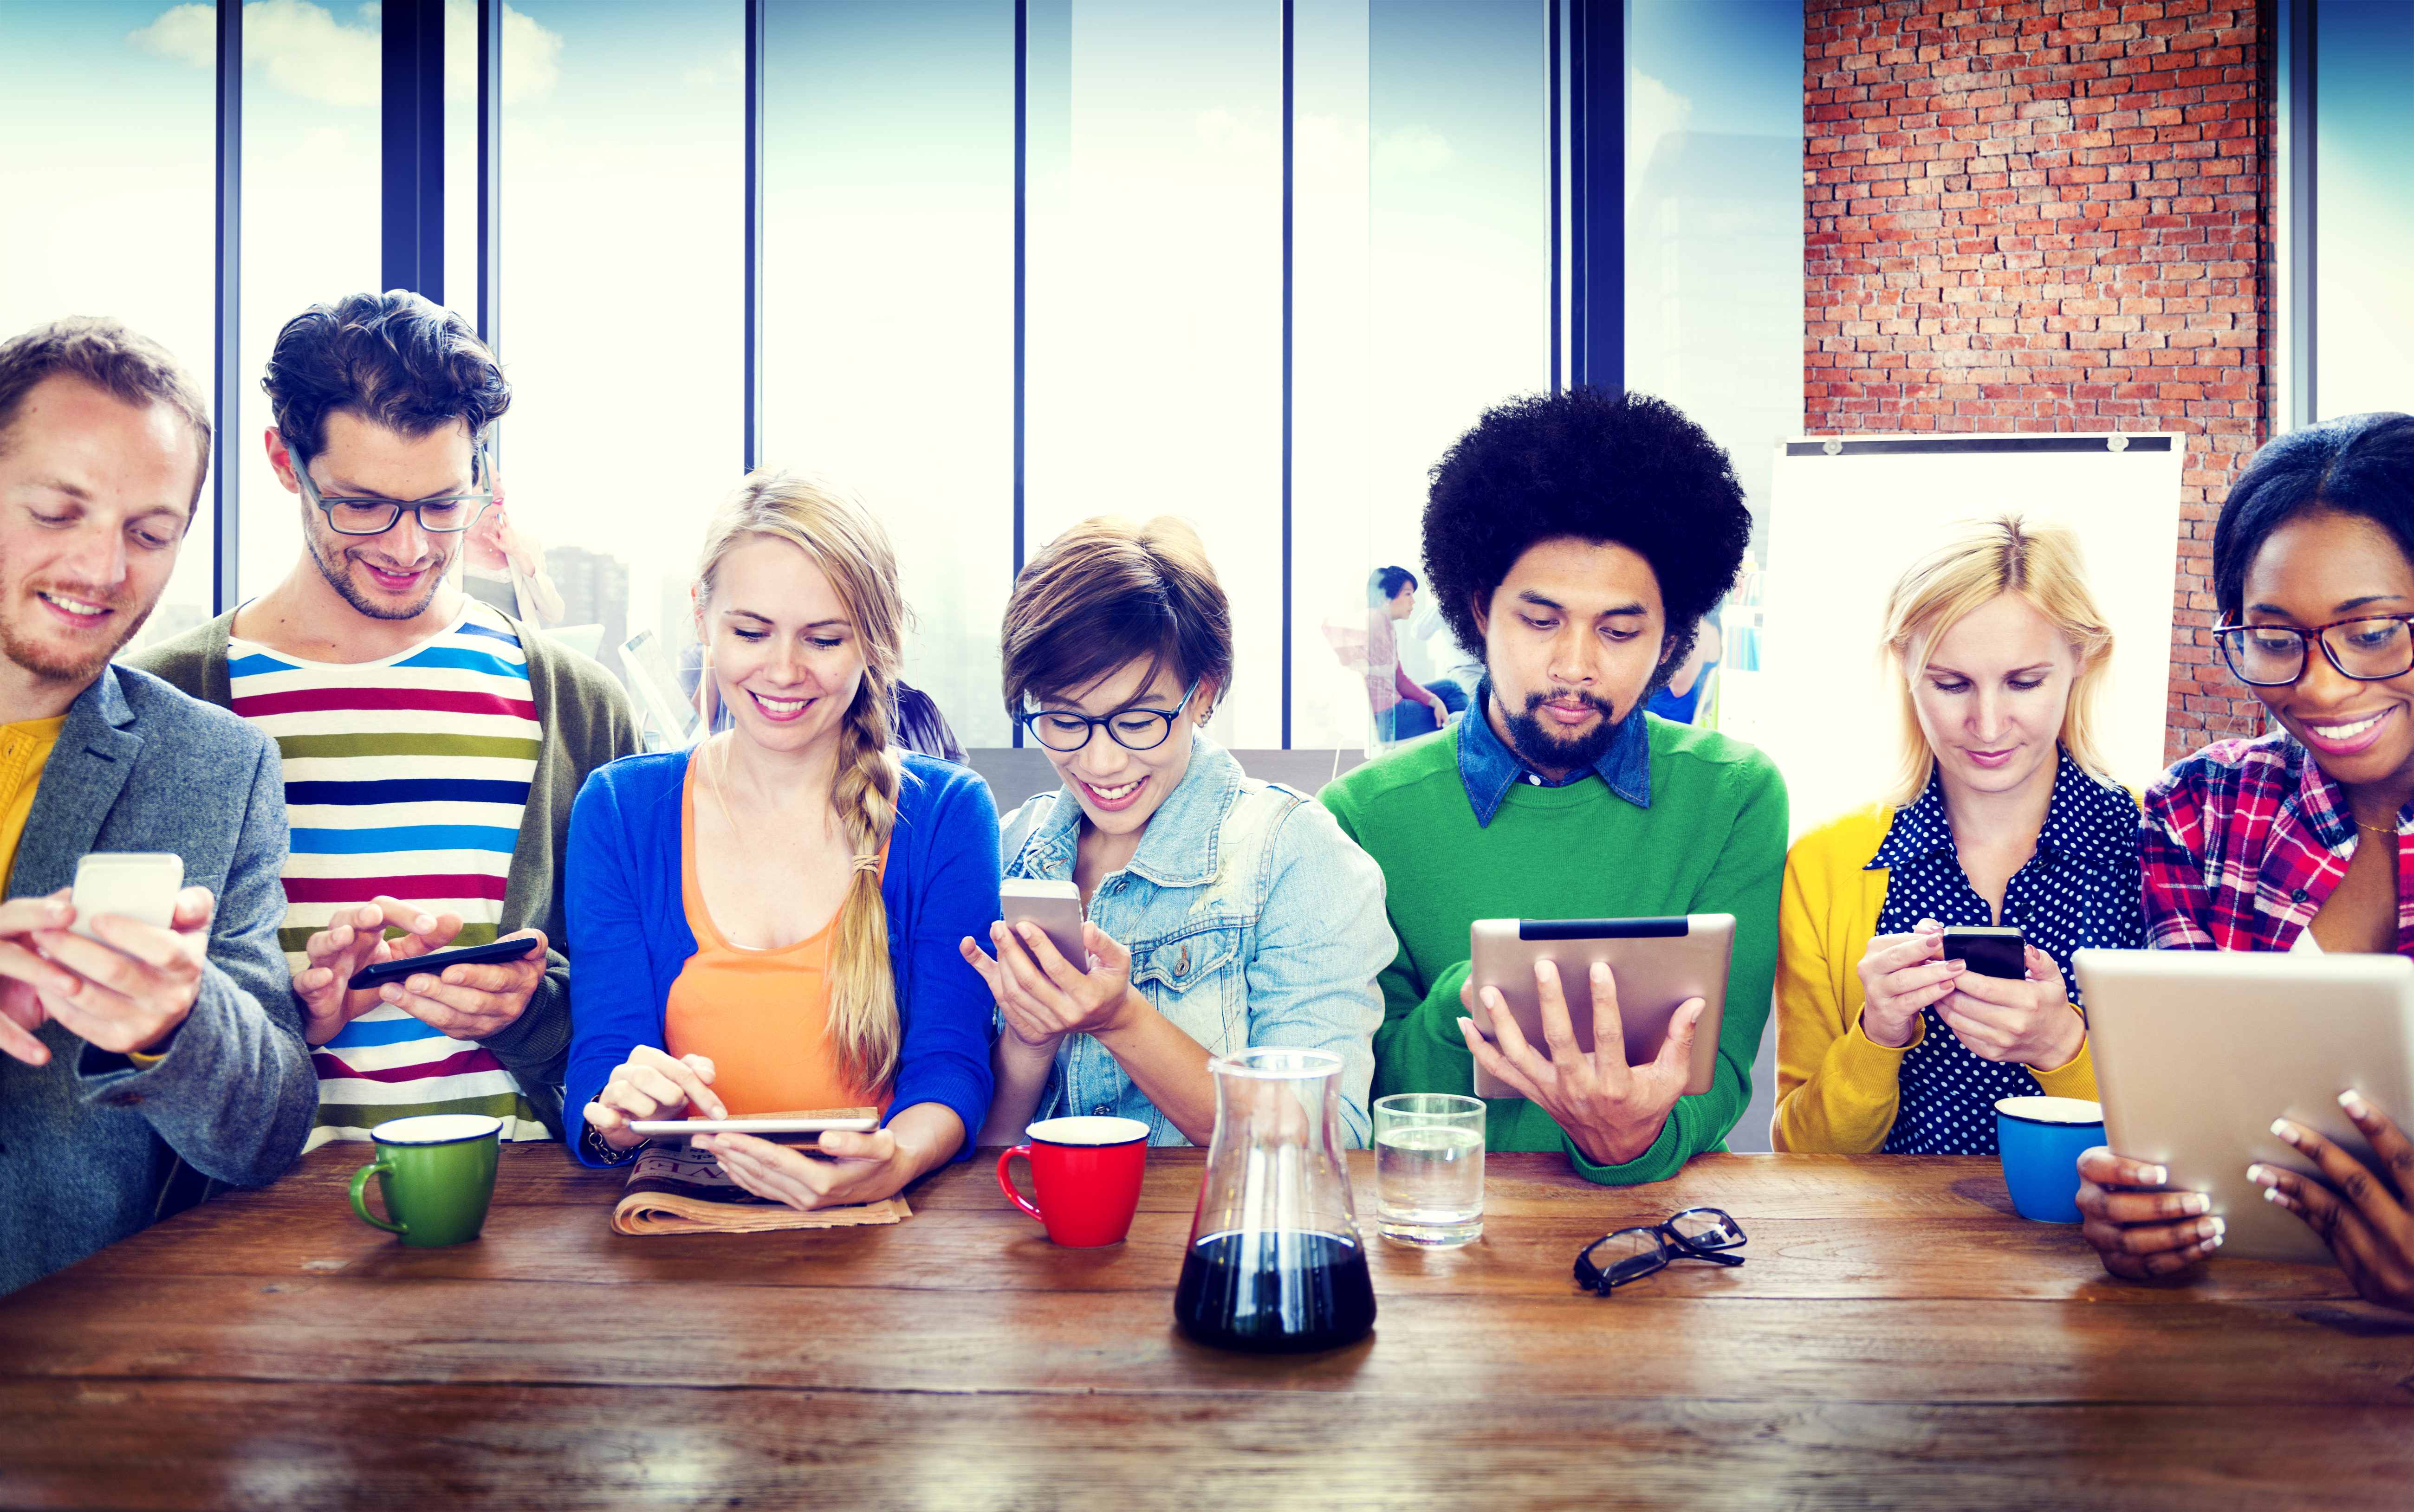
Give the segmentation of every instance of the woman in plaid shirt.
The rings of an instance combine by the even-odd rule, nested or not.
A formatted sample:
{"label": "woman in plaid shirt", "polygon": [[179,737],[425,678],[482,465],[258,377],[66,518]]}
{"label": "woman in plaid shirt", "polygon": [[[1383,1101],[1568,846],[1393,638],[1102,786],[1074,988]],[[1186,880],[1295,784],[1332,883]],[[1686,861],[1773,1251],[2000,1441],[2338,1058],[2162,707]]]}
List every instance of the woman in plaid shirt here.
{"label": "woman in plaid shirt", "polygon": [[[2269,444],[2232,488],[2215,527],[2213,580],[2220,619],[2213,637],[2229,670],[2262,700],[2274,729],[2254,740],[2219,740],[2177,764],[2147,793],[2140,847],[2147,942],[2158,948],[2414,954],[2414,416],[2368,413],[2301,430]],[[2278,1128],[2348,1195],[2267,1165],[2249,1172],[2272,1198],[2319,1232],[2366,1298],[2414,1311],[2414,1144],[2350,1091],[2340,1101],[2387,1167],[2376,1174],[2309,1129]],[[2165,1173],[2097,1149],[2080,1162],[2086,1234],[2113,1273],[2137,1279],[2179,1269],[2218,1248],[2223,1227],[2200,1193],[2147,1192]]]}

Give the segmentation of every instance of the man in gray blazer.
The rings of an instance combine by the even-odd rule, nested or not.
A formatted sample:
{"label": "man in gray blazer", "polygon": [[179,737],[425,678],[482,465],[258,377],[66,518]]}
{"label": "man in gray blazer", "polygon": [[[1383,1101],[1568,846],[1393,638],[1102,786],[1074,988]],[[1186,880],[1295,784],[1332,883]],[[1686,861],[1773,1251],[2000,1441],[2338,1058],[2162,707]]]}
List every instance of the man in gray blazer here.
{"label": "man in gray blazer", "polygon": [[[186,696],[153,676],[109,664],[157,602],[197,504],[211,437],[206,402],[167,351],[113,321],[70,319],[0,344],[0,864],[9,875],[0,926],[0,1293],[9,1292],[147,1225],[181,1168],[239,1185],[272,1181],[303,1149],[318,1090],[277,943],[287,830],[276,748],[235,716]],[[79,859],[89,852],[174,852],[185,876],[169,929],[112,915],[78,921],[68,899]],[[106,945],[67,931],[71,923],[92,930]]]}

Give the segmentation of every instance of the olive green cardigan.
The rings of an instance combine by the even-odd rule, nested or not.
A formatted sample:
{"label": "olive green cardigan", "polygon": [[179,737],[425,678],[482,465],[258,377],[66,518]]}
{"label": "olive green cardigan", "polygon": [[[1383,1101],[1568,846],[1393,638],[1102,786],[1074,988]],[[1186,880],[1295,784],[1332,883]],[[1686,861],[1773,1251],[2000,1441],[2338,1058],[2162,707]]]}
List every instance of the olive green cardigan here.
{"label": "olive green cardigan", "polygon": [[[557,878],[567,848],[573,801],[590,771],[642,748],[624,693],[599,663],[513,620],[526,656],[531,696],[543,732],[541,749],[508,876],[499,935],[532,926],[544,930],[549,943],[546,975],[516,1021],[480,1041],[512,1073],[540,1116],[558,1137],[562,1134],[561,1090],[572,1030],[563,888]],[[228,650],[233,610],[128,658],[127,662],[207,703],[231,709]]]}

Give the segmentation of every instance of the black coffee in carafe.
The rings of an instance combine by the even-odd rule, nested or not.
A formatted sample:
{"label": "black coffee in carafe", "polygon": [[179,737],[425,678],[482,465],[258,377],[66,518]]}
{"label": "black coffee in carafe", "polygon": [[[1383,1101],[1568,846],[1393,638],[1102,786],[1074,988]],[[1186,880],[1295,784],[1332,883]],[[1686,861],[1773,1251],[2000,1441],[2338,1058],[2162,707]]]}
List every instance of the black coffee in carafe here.
{"label": "black coffee in carafe", "polygon": [[1339,1108],[1340,1057],[1319,1050],[1255,1046],[1210,1060],[1217,1089],[1217,1119],[1175,1299],[1176,1325],[1186,1337],[1211,1346],[1255,1352],[1303,1352],[1340,1347],[1363,1339],[1375,1324],[1376,1305],[1366,1256],[1352,1211]]}
{"label": "black coffee in carafe", "polygon": [[1197,1342],[1217,1347],[1267,1353],[1314,1351],[1354,1342],[1372,1328],[1377,1312],[1365,1254],[1355,1240],[1329,1233],[1264,1232],[1215,1234],[1193,1245],[1186,1254],[1176,1293],[1176,1323],[1184,1333]]}

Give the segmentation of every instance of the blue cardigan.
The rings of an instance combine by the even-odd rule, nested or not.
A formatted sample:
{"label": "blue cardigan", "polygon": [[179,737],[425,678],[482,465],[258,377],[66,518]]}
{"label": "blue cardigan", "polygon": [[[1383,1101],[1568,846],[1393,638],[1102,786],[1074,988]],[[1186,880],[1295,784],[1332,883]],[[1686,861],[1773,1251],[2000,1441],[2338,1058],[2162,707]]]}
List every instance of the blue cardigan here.
{"label": "blue cardigan", "polygon": [[[567,1075],[566,1122],[576,1131],[584,1109],[637,1044],[663,1047],[665,1005],[671,986],[697,947],[682,903],[681,800],[688,751],[627,756],[594,771],[581,788],[573,810],[566,873],[571,955],[579,964]],[[965,1128],[964,1159],[984,1121],[992,1089],[989,1045],[994,1006],[986,985],[958,953],[961,936],[983,939],[999,912],[998,824],[986,783],[968,769],[915,753],[902,753],[899,808],[883,888],[903,1035],[891,1112],[927,1102],[956,1110]],[[572,1138],[571,1149],[591,1165],[583,1139]]]}

